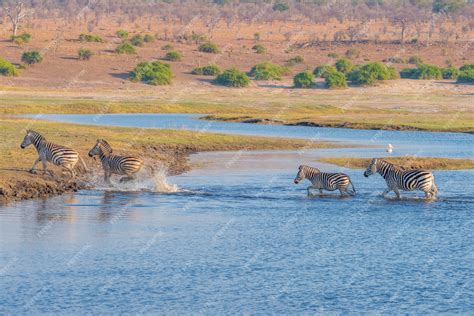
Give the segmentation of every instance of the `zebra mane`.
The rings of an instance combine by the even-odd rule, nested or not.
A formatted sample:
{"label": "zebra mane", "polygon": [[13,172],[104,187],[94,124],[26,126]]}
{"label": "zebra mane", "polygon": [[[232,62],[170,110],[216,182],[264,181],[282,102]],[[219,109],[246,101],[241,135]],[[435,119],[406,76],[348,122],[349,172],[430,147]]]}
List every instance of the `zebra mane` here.
{"label": "zebra mane", "polygon": [[26,131],[27,135],[30,134],[32,134],[36,138],[41,140],[45,140],[45,137],[41,134],[40,133],[35,131],[31,129],[27,129]]}
{"label": "zebra mane", "polygon": [[110,155],[113,151],[111,147],[107,141],[103,139],[97,139],[97,141],[101,146],[104,150],[105,149]]}
{"label": "zebra mane", "polygon": [[313,167],[305,165],[300,165],[299,168],[299,170],[306,169],[310,169],[314,170],[318,172],[321,172],[320,169]]}
{"label": "zebra mane", "polygon": [[377,158],[377,160],[382,162],[386,164],[387,165],[388,165],[397,170],[403,171],[407,169],[405,167],[396,165],[385,160],[380,158]]}

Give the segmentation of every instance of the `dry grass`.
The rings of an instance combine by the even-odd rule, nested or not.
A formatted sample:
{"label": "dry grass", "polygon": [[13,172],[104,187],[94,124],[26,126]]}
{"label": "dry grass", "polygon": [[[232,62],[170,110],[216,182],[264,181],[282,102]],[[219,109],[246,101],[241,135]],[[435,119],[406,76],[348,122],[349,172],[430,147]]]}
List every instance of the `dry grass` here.
{"label": "dry grass", "polygon": [[[460,159],[442,158],[420,157],[407,156],[403,157],[398,157],[382,158],[385,160],[395,165],[409,169],[447,170],[474,169],[474,159]],[[337,158],[335,157],[319,158],[319,161],[353,169],[364,169],[367,167],[371,160],[370,158],[361,158],[343,157]]]}

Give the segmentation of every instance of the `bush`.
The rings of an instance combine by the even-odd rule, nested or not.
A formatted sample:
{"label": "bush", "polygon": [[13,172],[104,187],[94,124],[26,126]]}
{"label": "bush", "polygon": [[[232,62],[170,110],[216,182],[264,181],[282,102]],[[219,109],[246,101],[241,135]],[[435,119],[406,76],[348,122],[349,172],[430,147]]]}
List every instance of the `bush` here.
{"label": "bush", "polygon": [[387,66],[387,68],[389,72],[389,80],[393,80],[401,78],[400,77],[400,75],[396,68],[392,66]]}
{"label": "bush", "polygon": [[130,43],[135,46],[142,47],[144,44],[144,40],[142,36],[140,35],[135,35],[130,39]]}
{"label": "bush", "polygon": [[40,63],[43,59],[41,55],[38,51],[32,50],[33,51],[28,51],[23,53],[21,59],[21,61],[29,65],[35,64],[36,63]]}
{"label": "bush", "polygon": [[418,79],[442,79],[442,69],[434,65],[422,64],[418,64],[418,69],[419,71],[417,80]]}
{"label": "bush", "polygon": [[460,72],[457,68],[453,66],[448,66],[450,67],[444,68],[442,70],[442,75],[443,79],[450,79],[454,80],[457,79],[458,76]]}
{"label": "bush", "polygon": [[18,71],[13,64],[12,64],[8,61],[2,58],[0,58],[0,75],[5,76],[16,76],[18,75]]}
{"label": "bush", "polygon": [[392,71],[387,66],[382,63],[378,62],[370,62],[354,69],[349,75],[350,80],[357,84],[364,85],[374,85],[377,81],[384,80],[394,79],[393,69]]}
{"label": "bush", "polygon": [[231,68],[226,70],[222,73],[218,75],[214,81],[214,83],[221,85],[232,87],[245,87],[249,85],[250,81],[250,80],[246,74],[235,68]]}
{"label": "bush", "polygon": [[268,62],[263,62],[256,65],[250,70],[249,75],[255,78],[255,80],[281,80],[281,77],[289,72],[288,68]]}
{"label": "bush", "polygon": [[348,49],[345,53],[345,55],[347,58],[354,59],[352,58],[357,58],[361,55],[360,54],[359,50],[352,48]]}
{"label": "bush", "polygon": [[289,5],[287,3],[278,1],[278,2],[274,4],[272,8],[274,12],[275,11],[279,11],[281,12],[289,10]]}
{"label": "bush", "polygon": [[92,56],[93,54],[91,50],[90,49],[82,48],[78,50],[78,56],[80,60],[89,60]]}
{"label": "bush", "polygon": [[337,70],[334,66],[326,65],[319,65],[314,69],[313,74],[317,77],[321,78],[325,78],[328,74],[332,72],[336,72]]}
{"label": "bush", "polygon": [[171,44],[167,44],[163,46],[162,45],[161,50],[170,50],[174,48]]}
{"label": "bush", "polygon": [[80,34],[79,39],[80,41],[85,42],[97,42],[101,43],[105,41],[101,38],[101,37],[97,35],[85,34]]}
{"label": "bush", "polygon": [[421,64],[423,63],[423,59],[422,61],[421,57],[417,56],[412,56],[408,59],[408,63],[410,64],[414,64],[416,65]]}
{"label": "bush", "polygon": [[127,31],[123,30],[119,30],[116,32],[116,36],[124,40],[128,38],[129,33]]}
{"label": "bush", "polygon": [[171,68],[169,64],[162,63],[158,61],[154,61],[152,62],[146,62],[138,64],[130,74],[129,76],[130,80],[136,82],[141,81],[149,84],[156,85],[170,85],[172,77],[172,73]]}
{"label": "bush", "polygon": [[338,54],[334,53],[328,53],[327,56],[331,58],[338,58],[339,57]]}
{"label": "bush", "polygon": [[133,45],[127,42],[121,44],[116,47],[115,52],[119,54],[136,54],[136,51]]}
{"label": "bush", "polygon": [[331,89],[345,88],[347,85],[346,75],[345,74],[338,71],[334,71],[336,72],[332,72],[328,73],[325,79],[326,86]]}
{"label": "bush", "polygon": [[208,65],[206,66],[194,68],[192,71],[192,74],[198,75],[215,76],[219,75],[221,73],[221,69],[216,65]]}
{"label": "bush", "polygon": [[400,77],[406,79],[418,79],[419,72],[418,68],[405,68],[407,69],[402,69],[400,72]]}
{"label": "bush", "polygon": [[306,71],[296,74],[293,80],[294,82],[294,86],[298,88],[309,88],[314,82],[314,76],[311,72],[306,70]]}
{"label": "bush", "polygon": [[287,60],[287,62],[286,62],[288,66],[293,66],[297,64],[302,63],[304,62],[304,58],[303,57],[298,55],[298,56],[293,57]]}
{"label": "bush", "polygon": [[344,58],[340,58],[342,59],[337,60],[335,66],[337,70],[337,71],[341,72],[345,74],[350,72],[352,70],[353,66],[352,62],[348,59]]}
{"label": "bush", "polygon": [[25,32],[17,36],[11,36],[11,40],[17,44],[19,44],[28,43],[31,39],[31,34]]}
{"label": "bush", "polygon": [[155,37],[153,35],[147,34],[146,34],[143,39],[144,41],[144,42],[148,43],[153,42],[155,41]]}
{"label": "bush", "polygon": [[457,81],[459,83],[474,83],[474,68],[469,68],[471,69],[462,70],[458,76]]}
{"label": "bush", "polygon": [[170,61],[180,61],[182,58],[182,54],[179,52],[175,51],[171,51],[166,54],[165,59],[166,59]]}
{"label": "bush", "polygon": [[267,50],[266,49],[263,45],[257,44],[253,46],[252,49],[255,50],[256,53],[261,54],[265,54]]}
{"label": "bush", "polygon": [[220,52],[220,51],[217,45],[211,42],[206,42],[208,43],[204,43],[199,46],[198,49],[200,52],[211,53],[212,53],[216,54]]}
{"label": "bush", "polygon": [[474,64],[463,64],[465,65],[461,66],[459,70],[461,71],[470,70],[474,69]]}

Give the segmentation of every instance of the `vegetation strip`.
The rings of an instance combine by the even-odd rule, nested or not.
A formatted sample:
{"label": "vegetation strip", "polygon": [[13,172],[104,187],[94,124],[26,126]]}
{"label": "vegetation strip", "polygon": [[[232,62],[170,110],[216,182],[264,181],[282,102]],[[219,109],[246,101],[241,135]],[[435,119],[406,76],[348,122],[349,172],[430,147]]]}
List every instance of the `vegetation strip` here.
{"label": "vegetation strip", "polygon": [[[381,158],[387,161],[398,166],[408,169],[417,169],[440,170],[453,170],[474,169],[474,159],[459,159],[449,158],[405,156],[403,157],[387,157]],[[323,157],[318,160],[322,162],[353,169],[363,169],[367,167],[371,160],[371,158],[334,157]]]}

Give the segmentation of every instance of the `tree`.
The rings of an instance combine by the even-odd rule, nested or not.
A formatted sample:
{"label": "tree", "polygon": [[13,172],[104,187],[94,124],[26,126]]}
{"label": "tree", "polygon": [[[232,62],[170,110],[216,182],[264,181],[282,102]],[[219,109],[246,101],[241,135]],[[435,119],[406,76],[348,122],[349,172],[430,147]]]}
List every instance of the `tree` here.
{"label": "tree", "polygon": [[27,16],[27,11],[25,8],[22,0],[17,0],[15,4],[11,6],[8,6],[5,8],[7,17],[9,18],[12,25],[13,36],[16,36],[19,28],[22,22]]}

